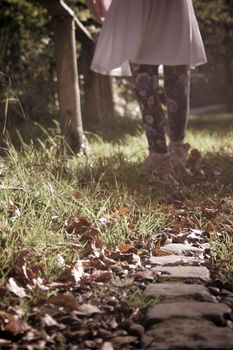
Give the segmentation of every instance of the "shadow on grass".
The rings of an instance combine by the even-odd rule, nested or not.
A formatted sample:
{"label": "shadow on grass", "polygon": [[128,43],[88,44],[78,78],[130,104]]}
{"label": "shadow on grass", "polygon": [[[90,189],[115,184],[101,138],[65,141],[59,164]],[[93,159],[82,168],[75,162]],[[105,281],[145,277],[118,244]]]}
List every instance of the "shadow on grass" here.
{"label": "shadow on grass", "polygon": [[229,154],[211,153],[202,158],[200,168],[188,175],[183,172],[174,175],[172,178],[159,180],[157,177],[150,174],[146,175],[142,173],[138,162],[131,162],[124,158],[122,154],[115,155],[108,158],[98,159],[93,165],[84,167],[78,175],[80,185],[85,187],[91,184],[95,188],[105,189],[108,191],[132,194],[136,196],[140,202],[144,200],[147,205],[149,200],[156,202],[167,203],[182,202],[187,199],[202,203],[207,203],[211,204],[217,198],[228,196],[233,194],[233,183],[232,179],[233,171],[233,158]]}
{"label": "shadow on grass", "polygon": [[117,117],[114,119],[106,122],[102,124],[93,125],[88,127],[87,132],[88,133],[94,133],[101,137],[103,141],[112,142],[110,143],[115,144],[119,142],[119,141],[123,141],[127,136],[137,136],[137,135],[142,133],[143,129],[143,123],[141,119],[142,118],[135,119],[128,117]]}
{"label": "shadow on grass", "polygon": [[[128,117],[116,117],[102,124],[99,124],[88,126],[85,131],[88,136],[95,135],[101,137],[103,141],[111,142],[113,144],[123,141],[128,135],[133,136],[137,136],[143,132],[143,123],[141,118],[135,119]],[[49,135],[52,137],[61,135],[58,121],[49,119],[45,124],[38,125],[35,121],[28,120],[14,128],[10,128],[8,131],[8,137],[10,141],[16,148],[16,149],[21,148],[22,141],[27,144],[39,138],[45,142]],[[216,115],[190,116],[188,127],[188,130],[193,131],[203,131],[205,130],[212,134],[219,134],[221,135],[233,129],[233,114],[224,114],[222,115]],[[4,140],[0,143],[4,146]]]}
{"label": "shadow on grass", "polygon": [[[36,140],[39,139],[44,143],[50,137],[60,137],[60,129],[58,121],[54,120],[49,120],[48,122],[41,124],[31,120],[27,120],[17,126],[17,127],[8,129],[6,135],[4,139],[0,141],[2,147],[6,146],[5,140],[7,139],[13,144],[16,149],[20,149],[22,145],[22,140],[26,145],[34,141],[36,147]],[[96,139],[95,134],[99,137],[104,141],[110,142],[114,144],[124,140],[128,135],[135,136],[139,134],[143,131],[143,124],[141,119],[134,119],[127,117],[116,117],[115,119],[106,122],[102,124],[96,124],[89,126],[84,130],[86,134],[91,141],[93,135],[93,138]]]}

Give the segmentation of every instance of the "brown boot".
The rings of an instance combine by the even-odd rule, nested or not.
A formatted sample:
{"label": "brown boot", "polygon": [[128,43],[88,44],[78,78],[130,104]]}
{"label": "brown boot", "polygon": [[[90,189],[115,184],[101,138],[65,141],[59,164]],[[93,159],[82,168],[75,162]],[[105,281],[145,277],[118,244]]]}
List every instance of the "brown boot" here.
{"label": "brown boot", "polygon": [[186,168],[187,164],[187,161],[189,156],[188,152],[190,148],[190,146],[188,143],[178,142],[171,142],[168,147],[170,155],[171,163],[174,168]]}
{"label": "brown boot", "polygon": [[145,160],[142,166],[142,168],[143,172],[148,173],[150,172],[158,175],[162,175],[170,174],[171,170],[170,156],[169,153],[164,153],[166,154],[153,152],[149,154],[149,155]]}

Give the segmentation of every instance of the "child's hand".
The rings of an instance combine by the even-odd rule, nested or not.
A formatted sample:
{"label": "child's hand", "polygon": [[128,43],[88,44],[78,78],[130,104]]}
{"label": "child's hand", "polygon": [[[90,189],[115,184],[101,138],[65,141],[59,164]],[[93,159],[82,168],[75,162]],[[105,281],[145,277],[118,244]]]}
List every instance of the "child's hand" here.
{"label": "child's hand", "polygon": [[86,3],[95,17],[102,23],[103,23],[105,19],[106,13],[110,5],[112,0],[86,0]]}

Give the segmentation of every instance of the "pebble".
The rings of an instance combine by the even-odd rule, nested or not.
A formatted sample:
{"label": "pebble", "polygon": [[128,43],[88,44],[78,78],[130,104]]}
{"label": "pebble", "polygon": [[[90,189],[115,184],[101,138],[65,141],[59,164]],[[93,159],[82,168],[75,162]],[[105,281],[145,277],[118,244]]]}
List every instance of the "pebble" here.
{"label": "pebble", "polygon": [[145,344],[144,341],[142,349],[155,350],[185,349],[188,350],[206,349],[217,350],[233,350],[233,329],[226,327],[217,327],[211,322],[205,320],[175,319],[177,320],[172,319],[156,325],[145,334]]}
{"label": "pebble", "polygon": [[161,277],[174,278],[194,278],[204,280],[206,281],[210,279],[210,276],[209,271],[206,267],[200,266],[166,266],[168,267],[163,266],[161,267],[152,268],[152,271],[156,273],[160,273]]}
{"label": "pebble", "polygon": [[159,283],[155,284],[149,284],[146,289],[144,293],[148,296],[153,297],[164,296],[169,297],[169,296],[173,297],[180,296],[197,295],[202,296],[204,292],[205,293],[206,293],[210,296],[206,287],[200,284],[196,284],[174,283]]}
{"label": "pebble", "polygon": [[189,257],[182,255],[169,255],[167,256],[154,256],[150,258],[150,261],[152,265],[159,265],[161,266],[175,264],[181,263],[179,264],[185,264],[189,263],[189,264],[197,262],[201,262],[204,261],[195,257]]}
{"label": "pebble", "polygon": [[189,244],[184,244],[174,243],[170,243],[172,244],[167,244],[161,247],[161,250],[171,252],[175,254],[182,255],[184,254],[182,253],[188,254],[189,252],[191,256],[192,255],[194,254],[192,253],[201,254],[203,253],[203,249],[198,248],[193,246]]}
{"label": "pebble", "polygon": [[213,320],[217,322],[222,322],[224,315],[231,313],[231,309],[225,304],[221,303],[199,302],[194,301],[188,302],[184,302],[164,303],[155,305],[148,309],[147,313],[145,317],[145,322],[146,326],[172,318],[191,318],[196,319],[207,318]]}

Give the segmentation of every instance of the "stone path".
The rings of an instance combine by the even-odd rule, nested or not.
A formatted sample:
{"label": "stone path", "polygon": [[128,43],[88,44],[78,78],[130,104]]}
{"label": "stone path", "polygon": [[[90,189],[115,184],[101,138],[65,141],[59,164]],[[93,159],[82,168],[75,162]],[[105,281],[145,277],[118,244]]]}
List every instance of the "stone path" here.
{"label": "stone path", "polygon": [[159,300],[156,304],[148,309],[144,320],[144,324],[146,331],[143,337],[141,349],[157,350],[196,350],[200,349],[211,350],[233,350],[233,319],[232,314],[233,304],[230,297],[229,302],[224,303],[219,301],[217,297],[211,293],[212,288],[210,286],[211,279],[209,269],[205,266],[204,251],[209,246],[200,244],[195,247],[186,242],[183,244],[171,243],[166,245],[161,248],[164,252],[172,255],[153,257],[150,259],[151,269],[154,275],[158,277],[159,281],[149,284],[145,291],[146,295]]}

